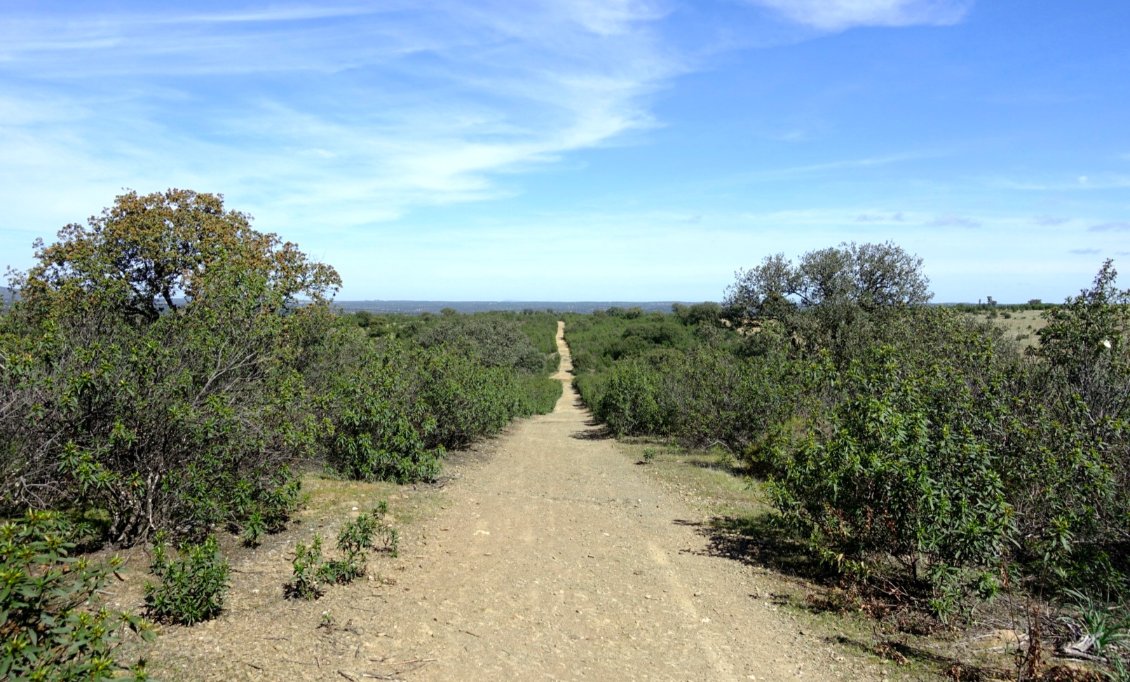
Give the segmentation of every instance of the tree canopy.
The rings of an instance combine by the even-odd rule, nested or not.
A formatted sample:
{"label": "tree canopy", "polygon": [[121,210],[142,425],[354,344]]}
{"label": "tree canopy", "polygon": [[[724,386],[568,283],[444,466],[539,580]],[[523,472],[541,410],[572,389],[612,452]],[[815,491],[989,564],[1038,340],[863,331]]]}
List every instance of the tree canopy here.
{"label": "tree canopy", "polygon": [[252,230],[249,215],[223,208],[223,196],[178,189],[142,195],[129,191],[117,197],[114,204],[83,224],[71,223],[60,230],[55,244],[36,243],[37,264],[13,284],[31,310],[39,312],[76,299],[110,305],[128,317],[149,322],[155,321],[163,310],[172,310],[203,297],[238,293],[273,312],[293,305],[300,296],[319,302],[334,294],[342,282],[333,267],[310,261],[293,243],[283,241],[276,235]]}
{"label": "tree canopy", "polygon": [[855,306],[869,313],[886,307],[921,304],[930,301],[929,281],[922,271],[922,259],[889,242],[878,244],[845,243],[838,246],[807,252],[796,263],[781,253],[767,256],[759,266],[736,272],[736,282],[727,289],[725,303],[732,312],[747,318],[781,319],[790,309],[826,306]]}

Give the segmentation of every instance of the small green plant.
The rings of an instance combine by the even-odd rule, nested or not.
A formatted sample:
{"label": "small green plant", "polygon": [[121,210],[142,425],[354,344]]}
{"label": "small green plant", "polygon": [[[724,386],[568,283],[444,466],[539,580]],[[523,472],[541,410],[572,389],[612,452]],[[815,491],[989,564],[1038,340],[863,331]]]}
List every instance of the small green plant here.
{"label": "small green plant", "polygon": [[318,571],[319,578],[325,583],[336,584],[347,584],[364,575],[366,555],[359,552],[357,553],[348,553],[343,558],[324,560]]}
{"label": "small green plant", "polygon": [[253,548],[259,546],[261,536],[266,532],[266,527],[262,515],[259,511],[253,511],[245,522],[242,530],[241,537],[244,546]]}
{"label": "small green plant", "polygon": [[1110,660],[1110,669],[1106,674],[1108,679],[1112,682],[1130,682],[1130,670],[1122,658],[1115,657]]}
{"label": "small green plant", "polygon": [[322,550],[322,539],[319,534],[315,534],[309,546],[298,542],[295,548],[295,558],[292,563],[293,579],[284,587],[287,598],[316,599],[324,593],[319,575],[323,563]]}
{"label": "small green plant", "polygon": [[399,537],[399,530],[393,527],[385,525],[382,530],[383,537],[385,538],[385,548],[391,557],[398,557]]}
{"label": "small green plant", "polygon": [[145,601],[148,614],[157,621],[190,625],[214,618],[222,611],[224,596],[227,590],[230,566],[220,552],[215,536],[209,536],[200,544],[185,543],[180,546],[178,559],[170,559],[165,539],[160,536],[154,546],[151,570],[160,582],[145,584]]}
{"label": "small green plant", "polygon": [[236,493],[235,507],[243,518],[242,523],[232,522],[228,527],[234,532],[239,532],[243,545],[249,547],[258,547],[263,535],[276,533],[285,529],[287,521],[294,510],[301,505],[300,494],[300,480],[292,475],[288,468],[284,467],[280,473],[283,482],[276,487],[256,490],[245,484],[240,486]]}
{"label": "small green plant", "polygon": [[1120,613],[1097,602],[1086,594],[1073,589],[1069,589],[1064,592],[1070,598],[1078,612],[1078,617],[1068,620],[1080,634],[1080,640],[1087,649],[1092,649],[1097,656],[1107,655],[1111,646],[1130,640],[1130,618],[1124,613]]}
{"label": "small green plant", "polygon": [[118,677],[128,669],[136,680],[146,678],[143,661],[130,668],[115,660],[115,652],[124,641],[123,632],[130,629],[148,640],[153,634],[144,621],[133,615],[109,610],[96,603],[95,596],[121,562],[116,558],[104,565],[71,555],[76,534],[73,526],[55,512],[29,512],[24,519],[0,524],[0,680],[100,680]]}
{"label": "small green plant", "polygon": [[642,462],[646,464],[651,463],[655,458],[658,452],[653,448],[644,448],[642,455]]}
{"label": "small green plant", "polygon": [[343,554],[342,558],[325,562],[321,568],[320,575],[327,582],[343,584],[351,582],[365,574],[366,550],[375,548],[374,541],[378,534],[385,538],[386,544],[395,555],[396,531],[382,521],[380,517],[380,506],[371,513],[361,514],[352,521],[345,524],[339,532],[337,540],[337,548]]}
{"label": "small green plant", "polygon": [[364,575],[368,549],[376,548],[375,539],[383,539],[384,550],[392,556],[397,556],[399,532],[381,519],[387,511],[387,503],[383,501],[370,513],[363,513],[343,526],[339,532],[336,546],[342,556],[335,559],[323,558],[321,535],[315,535],[309,547],[301,543],[296,545],[292,581],[286,585],[286,596],[293,598],[316,599],[324,593],[323,584],[346,584]]}

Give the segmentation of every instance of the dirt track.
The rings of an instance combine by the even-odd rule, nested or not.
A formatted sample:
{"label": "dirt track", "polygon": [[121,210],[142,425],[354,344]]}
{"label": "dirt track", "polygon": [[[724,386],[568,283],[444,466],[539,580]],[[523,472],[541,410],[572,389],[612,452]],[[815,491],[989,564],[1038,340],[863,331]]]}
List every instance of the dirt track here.
{"label": "dirt track", "polygon": [[[880,680],[882,668],[806,632],[767,598],[774,585],[749,567],[704,553],[705,539],[686,524],[694,514],[646,476],[609,441],[598,438],[569,383],[571,363],[559,331],[565,393],[552,414],[518,423],[491,447],[489,458],[464,468],[463,475],[440,492],[440,509],[408,534],[400,559],[382,563],[377,572],[396,581],[373,581],[333,589],[318,603],[283,602],[275,595],[289,568],[282,549],[263,554],[260,563],[239,566],[246,584],[233,586],[233,612],[212,623],[166,633],[162,666],[205,679],[470,680],[532,679],[667,680]],[[237,596],[256,583],[272,595]]]}

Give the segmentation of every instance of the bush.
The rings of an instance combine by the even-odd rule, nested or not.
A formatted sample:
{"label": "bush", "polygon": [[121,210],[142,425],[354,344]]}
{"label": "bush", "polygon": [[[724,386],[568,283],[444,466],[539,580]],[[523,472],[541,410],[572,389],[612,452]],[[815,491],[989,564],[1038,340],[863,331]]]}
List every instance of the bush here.
{"label": "bush", "polygon": [[[341,328],[333,330],[326,347],[306,372],[319,426],[318,445],[325,462],[340,473],[353,479],[406,481],[431,480],[438,474],[440,459],[447,450],[461,448],[482,437],[497,433],[514,417],[551,411],[561,393],[560,382],[549,379],[542,371],[543,357],[512,321],[504,318],[450,315],[430,321],[411,318],[421,337],[428,337],[428,347],[410,347],[411,340],[383,339],[377,342]],[[526,325],[543,333],[557,326],[548,316],[530,315]],[[525,350],[515,356],[512,349],[494,347],[512,341],[517,333]],[[537,358],[535,371],[529,371],[520,360],[531,352]],[[483,331],[479,336],[459,337],[460,329]],[[511,366],[499,359],[508,357],[519,365]]]}
{"label": "bush", "polygon": [[369,514],[361,514],[354,520],[345,524],[339,532],[337,540],[337,548],[343,558],[324,562],[319,571],[319,577],[326,582],[344,584],[350,582],[364,575],[367,549],[375,548],[378,537],[383,540],[385,550],[392,556],[397,556],[399,537],[398,531],[383,521],[381,517],[387,507],[383,502],[376,510]]}
{"label": "bush", "polygon": [[[873,571],[895,559],[909,568],[909,577],[933,589],[932,606],[942,614],[963,603],[965,595],[992,593],[1002,566],[1015,566],[1030,587],[1041,590],[1073,586],[1117,596],[1126,590],[1127,503],[1124,472],[1127,446],[1117,394],[1130,395],[1115,359],[1084,347],[1088,356],[1072,351],[1068,368],[1053,362],[1025,360],[997,331],[941,309],[919,309],[890,320],[882,344],[856,357],[847,368],[824,367],[828,412],[811,420],[805,438],[778,449],[774,458],[777,505],[808,532],[811,539],[826,555]],[[1066,307],[1058,309],[1057,320],[1067,323]]]}
{"label": "bush", "polygon": [[757,458],[766,441],[774,436],[804,404],[803,396],[807,386],[805,374],[806,363],[781,357],[737,357],[729,351],[704,347],[692,350],[666,371],[663,395],[671,404],[667,411],[675,416],[674,435],[687,446],[700,447],[722,445],[737,457],[751,461]]}
{"label": "bush", "polygon": [[905,567],[910,585],[924,579],[934,590],[934,609],[945,616],[960,599],[962,592],[987,585],[986,577],[999,560],[1009,535],[1012,509],[1008,503],[993,444],[974,428],[977,420],[992,408],[977,391],[961,372],[943,364],[921,368],[902,365],[895,349],[889,346],[876,348],[871,357],[840,377],[848,397],[828,416],[827,434],[814,431],[790,451],[780,453],[773,486],[775,504],[809,535],[817,549],[843,566],[864,571],[881,564],[874,557],[891,557]]}
{"label": "bush", "polygon": [[419,395],[435,421],[436,427],[427,439],[431,447],[441,446],[448,450],[464,448],[478,438],[497,433],[515,416],[519,414],[522,401],[513,371],[500,367],[485,367],[468,357],[444,350],[433,350],[415,354]]}
{"label": "bush", "polygon": [[520,401],[515,416],[527,416],[550,413],[555,407],[563,392],[563,386],[561,381],[540,375],[520,375],[517,379]]}
{"label": "bush", "polygon": [[294,477],[288,467],[284,467],[277,473],[281,484],[256,488],[244,481],[236,487],[236,508],[238,517],[244,519],[242,524],[232,523],[229,528],[234,532],[241,532],[244,544],[250,547],[258,546],[260,537],[264,534],[273,534],[283,531],[292,512],[297,508],[299,503],[300,481]]}
{"label": "bush", "polygon": [[151,617],[161,622],[191,625],[214,618],[222,611],[224,598],[228,585],[230,566],[220,552],[215,536],[208,536],[202,543],[183,543],[179,549],[179,558],[171,559],[168,555],[168,548],[163,538],[159,538],[153,548],[153,558],[150,568],[160,583],[147,583],[145,587],[145,600],[147,611]]}
{"label": "bush", "polygon": [[415,381],[407,354],[395,349],[378,356],[374,349],[367,349],[360,362],[337,374],[317,399],[316,404],[326,426],[321,438],[326,461],[340,473],[354,480],[387,480],[409,482],[432,479],[438,472],[443,448],[429,443],[428,439],[436,428],[436,422],[421,399],[415,395]]}
{"label": "bush", "polygon": [[[566,318],[577,374],[574,383],[587,405],[617,435],[670,436],[690,446],[724,445],[754,471],[768,473],[775,505],[825,559],[859,576],[879,574],[919,597],[924,591],[933,610],[944,617],[1015,578],[1027,588],[1046,593],[1074,587],[1094,598],[1123,598],[1130,589],[1130,397],[1130,290],[1118,289],[1113,264],[1104,263],[1091,288],[1046,311],[1039,345],[1024,355],[995,325],[970,319],[968,310],[924,306],[930,298],[918,259],[890,245],[850,245],[808,253],[796,264],[779,255],[740,275],[726,302],[733,330],[710,324],[711,309],[704,309],[693,334],[679,335],[654,316],[628,318],[619,311]],[[694,318],[689,308],[675,308],[685,330]]]}
{"label": "bush", "polygon": [[[290,482],[280,473],[309,443],[301,373],[306,348],[326,323],[326,300],[340,282],[333,269],[309,261],[293,245],[251,229],[247,216],[224,209],[220,197],[177,190],[151,195],[125,194],[87,226],[67,225],[53,245],[38,244],[36,265],[12,282],[20,297],[0,329],[0,386],[6,397],[0,416],[0,440],[5,456],[0,467],[0,510],[72,507],[108,512],[110,539],[123,545],[146,539],[157,529],[198,536],[215,524],[243,523],[242,511],[232,506],[241,491],[264,497]],[[310,297],[311,305],[297,305],[297,297]]]}
{"label": "bush", "polygon": [[0,679],[95,680],[118,678],[128,668],[137,679],[144,679],[144,663],[139,663],[131,669],[115,660],[115,652],[123,642],[123,630],[130,630],[148,639],[151,633],[144,621],[128,614],[112,611],[98,605],[95,597],[121,562],[115,558],[107,566],[72,556],[75,545],[75,529],[58,514],[46,512],[30,512],[20,521],[9,521],[0,526],[0,641]]}
{"label": "bush", "polygon": [[303,543],[296,543],[295,550],[295,558],[292,563],[293,578],[284,588],[287,598],[316,599],[324,593],[320,576],[320,570],[324,561],[322,554],[322,538],[319,534],[315,534],[309,546]]}
{"label": "bush", "polygon": [[459,355],[469,358],[486,367],[504,367],[534,373],[544,371],[543,355],[515,321],[497,316],[480,314],[471,316],[448,315],[418,335],[418,341],[426,348],[444,346],[456,351]]}
{"label": "bush", "polygon": [[594,415],[606,424],[616,436],[654,434],[664,435],[670,432],[671,416],[665,413],[661,401],[660,375],[652,367],[641,361],[636,360],[616,365],[608,374],[599,403],[595,406]]}
{"label": "bush", "polygon": [[1031,353],[1039,360],[1023,386],[1016,417],[1004,432],[1007,451],[1020,465],[1009,470],[1009,486],[1015,490],[1022,558],[1054,583],[1080,587],[1096,597],[1125,596],[1130,590],[1130,440],[1125,425],[1130,414],[1130,291],[1116,288],[1117,273],[1111,261],[1104,262],[1091,287],[1044,313],[1048,324],[1038,332],[1040,343]]}

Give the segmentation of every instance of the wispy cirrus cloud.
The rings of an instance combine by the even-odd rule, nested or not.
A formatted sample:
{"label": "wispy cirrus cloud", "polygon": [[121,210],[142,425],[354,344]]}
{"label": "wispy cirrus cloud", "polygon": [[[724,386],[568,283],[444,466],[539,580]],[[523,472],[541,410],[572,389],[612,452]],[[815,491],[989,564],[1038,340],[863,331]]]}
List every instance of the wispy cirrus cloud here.
{"label": "wispy cirrus cloud", "polygon": [[952,227],[973,229],[981,227],[982,223],[975,219],[965,216],[953,214],[948,214],[937,217],[927,223],[927,227]]}
{"label": "wispy cirrus cloud", "polygon": [[1021,191],[1046,192],[1078,192],[1102,190],[1113,190],[1130,188],[1130,176],[1115,174],[1100,174],[1098,175],[1081,175],[1066,179],[1034,180],[1007,178],[993,178],[986,181],[989,186],[1005,189]]}
{"label": "wispy cirrus cloud", "polygon": [[[0,27],[0,201],[29,208],[28,214],[8,217],[18,223],[47,219],[53,226],[89,213],[125,186],[145,191],[178,185],[221,192],[276,230],[340,230],[396,218],[415,207],[497,198],[517,192],[513,172],[546,167],[572,152],[603,146],[654,125],[649,97],[686,69],[676,54],[660,42],[653,27],[669,10],[653,0],[579,0],[521,3],[395,2],[367,3],[233,6],[230,10],[200,12],[142,4],[131,10],[99,3],[57,14],[10,15]],[[65,218],[46,211],[63,187],[83,211]]]}
{"label": "wispy cirrus cloud", "polygon": [[1113,221],[1093,225],[1088,229],[1093,232],[1130,232],[1130,221]]}
{"label": "wispy cirrus cloud", "polygon": [[820,173],[828,171],[836,171],[849,169],[882,167],[907,162],[940,157],[945,155],[939,153],[927,152],[903,153],[847,159],[807,165],[782,168],[775,171],[783,175],[798,175]]}
{"label": "wispy cirrus cloud", "polygon": [[754,4],[771,9],[791,21],[822,31],[839,31],[860,26],[881,26],[894,27],[918,25],[952,25],[961,21],[967,14],[972,4],[972,0],[746,0]]}
{"label": "wispy cirrus cloud", "polygon": [[909,152],[841,159],[809,164],[765,168],[765,169],[737,174],[728,180],[732,183],[763,182],[810,176],[835,175],[843,171],[877,169],[924,160],[943,157],[943,153],[927,151],[928,152]]}
{"label": "wispy cirrus cloud", "polygon": [[905,221],[905,216],[902,211],[890,213],[863,213],[858,215],[854,220],[859,223],[888,223],[893,222],[900,223]]}

